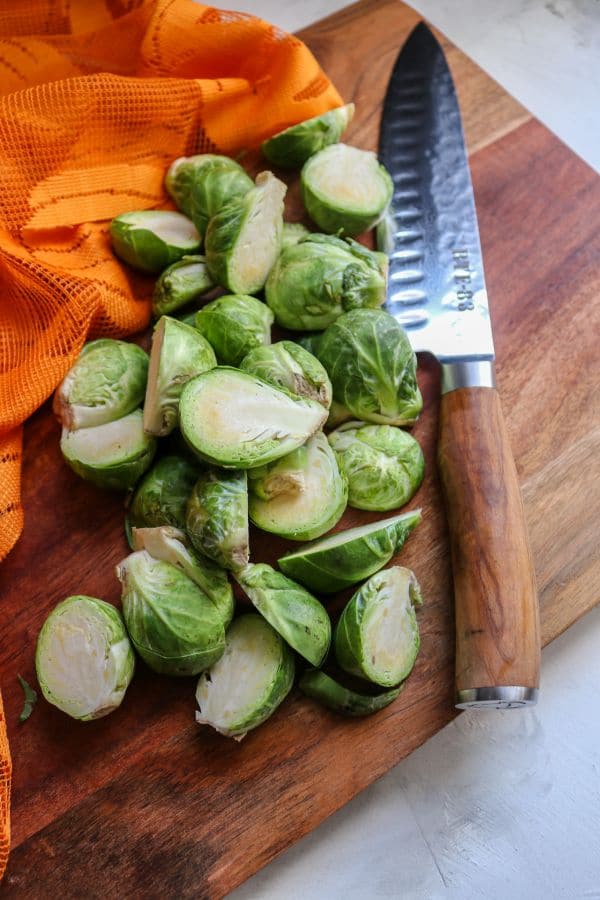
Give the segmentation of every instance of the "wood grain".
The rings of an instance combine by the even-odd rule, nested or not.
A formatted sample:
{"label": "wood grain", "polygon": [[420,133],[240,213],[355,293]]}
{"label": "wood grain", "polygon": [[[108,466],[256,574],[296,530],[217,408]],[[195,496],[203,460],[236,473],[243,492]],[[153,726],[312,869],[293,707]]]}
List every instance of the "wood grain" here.
{"label": "wood grain", "polygon": [[[400,562],[416,570],[426,602],[419,616],[423,647],[405,690],[394,704],[366,721],[344,721],[295,693],[273,718],[238,746],[193,724],[193,681],[159,678],[140,665],[122,707],[104,720],[76,724],[42,701],[24,727],[16,724],[22,701],[15,674],[34,682],[33,647],[42,621],[59,599],[78,591],[119,603],[119,588],[112,568],[128,552],[121,528],[122,498],[103,494],[78,480],[60,460],[57,426],[47,405],[30,420],[25,433],[24,496],[26,523],[23,536],[0,570],[2,617],[0,669],[14,762],[13,851],[0,894],[19,898],[137,896],[148,898],[219,898],[314,827],[453,718],[453,614],[448,542],[435,462],[439,401],[438,364],[424,356],[418,369],[425,410],[414,432],[424,449],[428,475],[413,503],[424,508],[424,520],[403,550]],[[600,506],[600,377],[598,355],[600,271],[600,191],[597,176],[457,51],[448,47],[465,118],[497,348],[499,390],[525,502],[541,604],[543,642],[549,641],[600,600],[600,557],[597,551],[597,511]],[[359,3],[302,34],[347,99],[358,103],[349,141],[365,147],[376,147],[381,103],[396,53],[418,16],[396,0]],[[253,557],[272,562],[289,544],[253,532]],[[349,510],[339,527],[367,521],[370,516]],[[297,191],[291,190],[288,214],[298,218]],[[330,607],[339,611],[340,597]]]}

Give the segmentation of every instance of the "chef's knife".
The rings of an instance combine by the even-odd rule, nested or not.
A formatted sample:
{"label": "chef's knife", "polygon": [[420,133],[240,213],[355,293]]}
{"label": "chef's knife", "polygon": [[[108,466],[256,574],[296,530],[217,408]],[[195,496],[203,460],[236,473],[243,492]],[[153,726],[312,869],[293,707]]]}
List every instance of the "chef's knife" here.
{"label": "chef's knife", "polygon": [[459,109],[452,78],[439,43],[423,22],[410,34],[397,59],[386,94],[381,125],[379,156],[393,178],[394,190],[389,215],[378,230],[378,244],[391,256],[386,306],[407,331],[415,352],[432,352],[441,363],[441,399],[438,456],[450,532],[456,615],[456,706],[508,708],[537,702],[540,652],[539,617],[533,568],[517,474],[495,385],[493,343],[474,199]]}

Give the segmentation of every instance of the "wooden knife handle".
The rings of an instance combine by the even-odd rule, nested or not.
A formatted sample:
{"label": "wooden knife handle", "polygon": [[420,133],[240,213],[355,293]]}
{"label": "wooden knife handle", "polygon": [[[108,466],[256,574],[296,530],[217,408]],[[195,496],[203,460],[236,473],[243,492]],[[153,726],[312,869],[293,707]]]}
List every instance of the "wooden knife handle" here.
{"label": "wooden knife handle", "polygon": [[458,706],[519,706],[535,702],[539,685],[540,645],[539,612],[532,560],[517,474],[497,391],[492,387],[465,387],[443,393],[441,401],[438,459],[445,496],[450,535],[455,597],[456,627],[456,686]]}

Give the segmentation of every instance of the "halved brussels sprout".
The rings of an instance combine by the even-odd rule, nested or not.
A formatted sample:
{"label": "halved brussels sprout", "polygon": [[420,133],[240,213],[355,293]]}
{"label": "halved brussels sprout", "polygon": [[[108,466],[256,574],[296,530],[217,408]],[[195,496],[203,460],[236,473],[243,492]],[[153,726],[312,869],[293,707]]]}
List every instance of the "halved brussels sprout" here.
{"label": "halved brussels sprout", "polygon": [[144,429],[146,433],[161,436],[168,435],[178,424],[179,400],[184,384],[192,378],[217,366],[217,361],[210,343],[195,329],[169,316],[162,316],[155,326],[153,333],[143,418]]}
{"label": "halved brussels sprout", "polygon": [[275,462],[248,470],[249,487],[252,495],[262,500],[268,501],[282,494],[295,494],[304,491],[307,485],[306,474],[309,466],[308,449],[308,443],[298,448]]}
{"label": "halved brussels sprout", "polygon": [[253,182],[238,163],[229,157],[213,154],[201,154],[196,156],[178,158],[169,167],[165,180],[165,187],[180,210],[193,220],[201,235],[205,233],[208,220],[230,200],[246,193],[253,187]]}
{"label": "halved brussels sprout", "polygon": [[109,714],[120,705],[134,673],[135,659],[121,616],[115,607],[101,600],[88,596],[80,595],[66,598],[54,608],[45,621],[38,636],[35,661],[37,677],[43,694],[46,700],[74,718],[85,721],[99,718]]}
{"label": "halved brussels sprout", "polygon": [[283,168],[301,167],[310,156],[330,145],[337,143],[353,117],[355,109],[354,103],[350,103],[294,125],[276,134],[261,145],[262,154],[274,164]]}
{"label": "halved brussels sprout", "polygon": [[252,468],[280,458],[300,446],[323,425],[328,413],[319,403],[305,398],[301,398],[236,369],[225,367],[218,367],[191,380],[185,386],[180,399],[180,428],[185,439],[194,452],[207,461],[229,468]]}
{"label": "halved brussels sprout", "polygon": [[200,464],[178,456],[170,455],[160,459],[144,477],[136,488],[129,508],[128,517],[130,525],[136,528],[153,528],[164,525],[173,526],[181,529],[185,528],[187,501],[200,473]]}
{"label": "halved brussels sprout", "polygon": [[363,150],[341,143],[337,143],[325,148],[309,158],[303,167],[301,175],[302,198],[309,215],[323,232],[355,236],[373,227],[385,212],[391,199],[393,191],[393,182],[387,170],[381,165],[373,152]]}
{"label": "halved brussels sprout", "polygon": [[186,523],[186,530],[195,549],[225,568],[234,570],[247,565],[249,557],[248,504],[247,477],[245,471],[227,471],[216,469],[211,469],[200,475],[188,500]]}
{"label": "halved brussels sprout", "polygon": [[[333,527],[341,518],[347,503],[347,483],[345,477],[340,473],[335,456],[329,445],[326,436],[321,432],[310,438],[305,447],[306,453],[295,457],[294,464],[300,466],[297,472],[297,481],[302,484],[302,489],[276,493],[269,489],[269,481],[276,484],[283,468],[284,477],[290,478],[290,471],[285,460],[271,464],[259,482],[250,480],[249,512],[251,521],[261,529],[294,540],[309,540],[320,536]],[[260,499],[266,495],[272,499]]]}
{"label": "halved brussels sprout", "polygon": [[163,271],[155,285],[152,301],[152,310],[155,317],[171,313],[202,296],[214,287],[214,283],[208,273],[204,256],[197,255],[183,257]]}
{"label": "halved brussels sprout", "polygon": [[98,339],[85,345],[77,359],[55,392],[52,410],[63,426],[71,430],[101,425],[123,417],[138,407],[144,399],[148,369],[148,355],[136,344],[110,339]]}
{"label": "halved brussels sprout", "polygon": [[387,425],[369,425],[354,421],[345,424],[329,435],[329,441],[336,454],[340,468],[347,477],[349,486],[349,505],[359,509],[385,511],[402,506],[410,500],[422,482],[424,473],[424,458],[419,443],[409,434],[396,427]]}
{"label": "halved brussels sprout", "polygon": [[136,650],[149,667],[160,674],[179,676],[196,675],[211,665],[224,653],[225,635],[222,616],[208,596],[185,574],[177,567],[161,560],[155,560],[145,549],[131,554],[116,567],[116,574],[122,585],[122,598],[123,612],[130,638]]}
{"label": "halved brussels sprout", "polygon": [[282,231],[281,248],[282,250],[289,246],[295,245],[311,234],[308,228],[301,223],[297,222],[296,223],[284,222]]}
{"label": "halved brussels sprout", "polygon": [[317,669],[309,669],[304,672],[299,681],[298,686],[301,692],[332,710],[346,716],[353,717],[359,717],[372,714],[386,707],[396,699],[402,690],[402,685],[383,692],[371,695],[360,694],[343,686],[325,673]]}
{"label": "halved brussels sprout", "polygon": [[420,645],[419,631],[414,607],[423,603],[418,583],[412,570],[401,567],[393,567],[373,575],[353,596],[346,606],[336,627],[334,638],[336,658],[341,667],[348,672],[385,687],[394,687],[406,678],[412,670]]}
{"label": "halved brussels sprout", "polygon": [[195,328],[209,341],[215,352],[220,364],[237,366],[248,353],[255,348],[270,344],[271,340],[271,328],[274,318],[273,313],[264,303],[252,296],[240,294],[228,294],[213,300],[196,313]]}
{"label": "halved brussels sprout", "polygon": [[321,593],[335,593],[366,579],[387,564],[392,557],[401,550],[406,540],[421,520],[421,509],[350,529],[313,542],[280,558],[277,563],[282,571],[311,590]]}
{"label": "halved brussels sprout", "polygon": [[180,213],[161,210],[145,210],[123,213],[111,221],[110,234],[113,248],[117,256],[133,267],[145,272],[158,273],[184,256],[197,253],[200,248],[201,237],[193,223]]}
{"label": "halved brussels sprout", "polygon": [[332,390],[328,375],[321,363],[310,353],[294,341],[281,341],[270,346],[257,347],[245,356],[239,366],[241,370],[258,377],[264,381],[286,389],[298,396],[307,397],[320,403],[326,410],[330,407]]}
{"label": "halved brussels sprout", "polygon": [[315,666],[321,665],[327,655],[331,640],[331,624],[328,613],[322,604],[302,587],[266,564],[249,564],[234,576],[255,607],[269,623],[293,649]]}
{"label": "halved brussels sprout", "polygon": [[156,440],[144,432],[142,422],[142,410],[136,410],[121,418],[105,424],[73,431],[63,428],[60,444],[61,451],[66,461],[77,475],[99,487],[117,490],[126,490],[132,487],[141,475],[149,468],[156,450]]}
{"label": "halved brussels sprout", "polygon": [[232,292],[242,294],[253,294],[262,289],[280,250],[283,219],[284,198],[287,187],[268,171],[257,175],[256,184],[245,196],[232,201],[215,214],[208,224],[205,241],[205,251],[209,272],[216,282]]}
{"label": "halved brussels sprout", "polygon": [[263,723],[278,707],[292,689],[294,675],[294,660],[292,652],[279,635],[262,616],[253,613],[239,616],[227,630],[225,651],[220,659],[200,677],[195,695],[199,708],[196,714],[197,724],[208,724],[223,735],[241,740],[247,732]]}
{"label": "halved brussels sprout", "polygon": [[332,383],[334,401],[346,407],[355,418],[379,424],[400,425],[414,424],[422,408],[422,399],[416,379],[416,357],[406,334],[396,319],[384,310],[358,309],[344,314],[327,328],[317,343],[315,354],[327,371]]}
{"label": "halved brussels sprout", "polygon": [[280,326],[295,330],[323,330],[345,311],[363,307],[378,307],[384,302],[386,294],[388,259],[384,254],[371,251],[354,241],[341,239],[330,235],[312,234],[299,243],[282,251],[270,273],[265,286],[265,298]]}

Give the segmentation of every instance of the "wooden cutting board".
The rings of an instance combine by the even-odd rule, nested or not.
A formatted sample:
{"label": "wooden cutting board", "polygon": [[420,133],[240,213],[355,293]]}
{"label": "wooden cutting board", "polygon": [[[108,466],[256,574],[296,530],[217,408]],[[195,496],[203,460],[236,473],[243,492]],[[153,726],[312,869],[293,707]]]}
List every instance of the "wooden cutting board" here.
{"label": "wooden cutting board", "polygon": [[[13,849],[1,894],[11,896],[219,898],[300,838],[453,718],[453,618],[448,546],[434,460],[439,388],[436,364],[423,358],[419,369],[426,407],[414,432],[426,450],[427,478],[413,504],[424,507],[424,521],[401,554],[402,563],[417,571],[426,603],[419,615],[423,645],[415,670],[398,701],[372,719],[344,721],[294,693],[269,722],[238,745],[194,724],[194,682],[155,677],[140,664],[123,706],[106,720],[77,724],[41,700],[27,724],[17,724],[22,697],[15,678],[19,672],[34,684],[34,645],[43,618],[62,597],[83,592],[118,603],[119,587],[112,568],[128,552],[122,532],[122,501],[83,484],[62,463],[58,448],[59,431],[47,404],[26,428],[24,474],[25,532],[1,569],[0,665],[13,758]],[[600,331],[600,184],[595,174],[462,54],[444,42],[461,101],[471,159],[497,348],[499,388],[525,497],[541,600],[544,644],[550,641],[600,600],[600,562],[597,512],[600,507],[600,368],[597,360]],[[382,98],[397,50],[419,17],[397,0],[367,0],[309,28],[302,35],[357,114],[347,140],[365,148],[376,148]],[[254,559],[275,560],[285,543],[253,534]],[[350,511],[341,525],[365,521],[365,515]]]}

